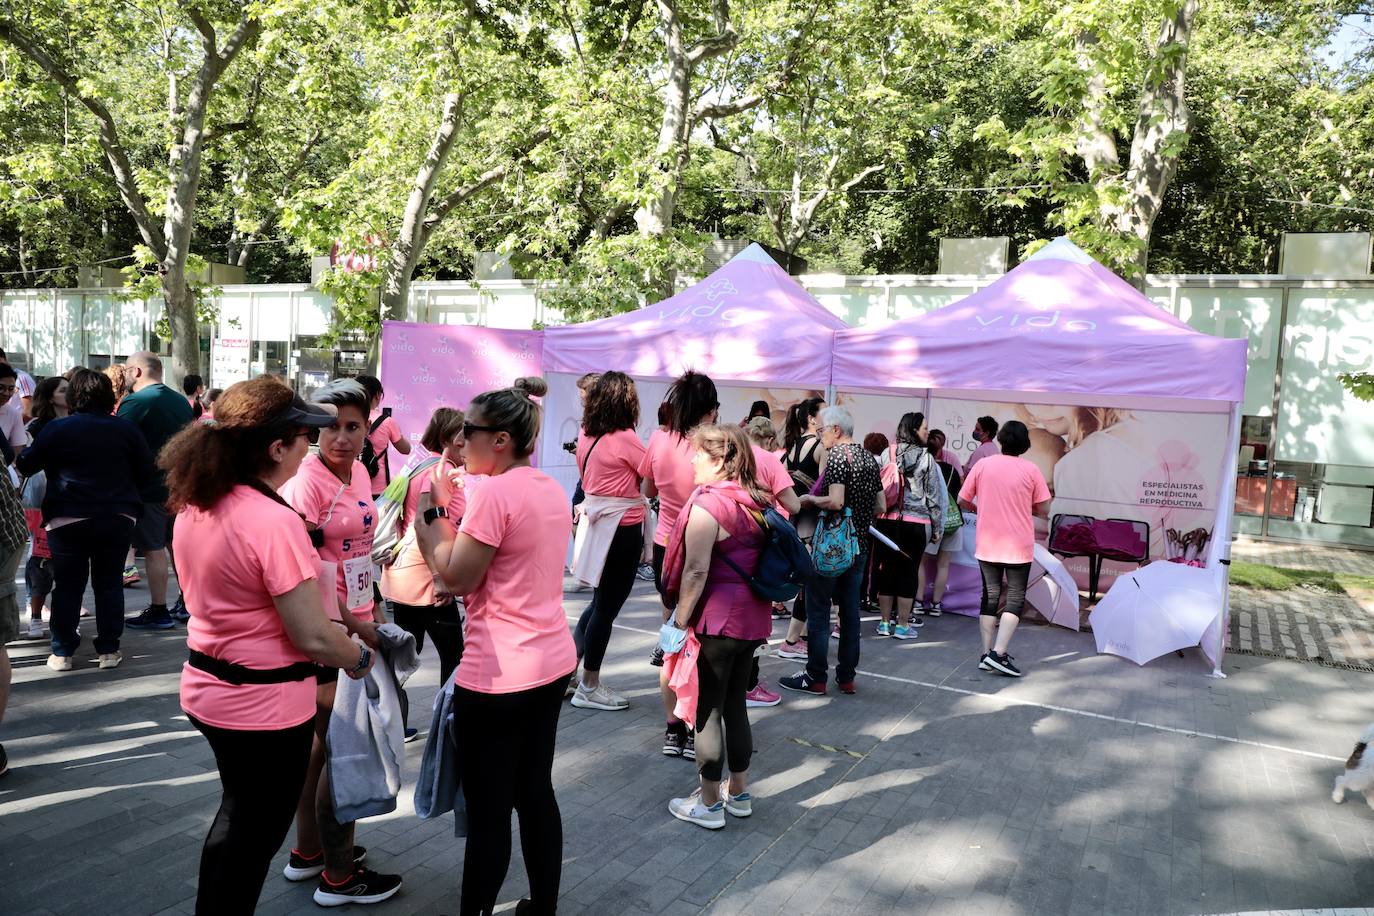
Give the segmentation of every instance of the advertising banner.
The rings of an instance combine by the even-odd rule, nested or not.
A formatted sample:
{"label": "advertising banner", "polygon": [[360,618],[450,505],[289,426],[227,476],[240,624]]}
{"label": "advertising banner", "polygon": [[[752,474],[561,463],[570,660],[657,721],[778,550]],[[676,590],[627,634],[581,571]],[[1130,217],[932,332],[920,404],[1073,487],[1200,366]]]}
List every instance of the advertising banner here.
{"label": "advertising banner", "polygon": [[470,326],[427,325],[388,321],[383,327],[380,377],[386,393],[384,406],[390,407],[400,428],[410,441],[418,443],[434,410],[442,405],[462,410],[477,393],[511,385],[517,377],[541,374],[542,332]]}

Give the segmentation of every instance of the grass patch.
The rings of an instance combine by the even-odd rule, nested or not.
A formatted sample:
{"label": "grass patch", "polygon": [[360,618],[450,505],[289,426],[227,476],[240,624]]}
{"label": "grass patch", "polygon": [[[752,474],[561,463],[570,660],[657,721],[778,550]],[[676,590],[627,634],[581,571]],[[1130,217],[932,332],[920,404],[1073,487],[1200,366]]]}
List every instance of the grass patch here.
{"label": "grass patch", "polygon": [[1374,590],[1374,577],[1324,571],[1287,568],[1236,560],[1232,562],[1230,569],[1230,582],[1234,585],[1260,590],[1281,591],[1296,588],[1303,588],[1333,594],[1369,593]]}

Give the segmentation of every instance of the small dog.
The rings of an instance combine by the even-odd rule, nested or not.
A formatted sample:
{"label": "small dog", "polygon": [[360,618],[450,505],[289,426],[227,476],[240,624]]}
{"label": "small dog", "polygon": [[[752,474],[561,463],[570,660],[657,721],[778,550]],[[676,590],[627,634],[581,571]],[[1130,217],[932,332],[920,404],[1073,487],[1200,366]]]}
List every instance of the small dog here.
{"label": "small dog", "polygon": [[1336,778],[1332,794],[1333,803],[1342,803],[1347,790],[1362,793],[1370,807],[1374,810],[1374,753],[1366,754],[1367,745],[1374,744],[1374,725],[1370,725],[1361,735],[1345,765],[1345,772]]}

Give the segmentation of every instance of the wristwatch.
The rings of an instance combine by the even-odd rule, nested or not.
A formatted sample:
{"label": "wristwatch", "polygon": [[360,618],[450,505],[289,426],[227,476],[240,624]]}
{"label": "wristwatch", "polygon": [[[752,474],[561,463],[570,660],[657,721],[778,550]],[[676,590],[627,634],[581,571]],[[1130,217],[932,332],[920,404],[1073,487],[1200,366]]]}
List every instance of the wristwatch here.
{"label": "wristwatch", "polygon": [[431,524],[438,518],[448,518],[449,514],[444,506],[434,506],[425,510],[422,517],[426,524]]}
{"label": "wristwatch", "polygon": [[366,669],[371,660],[371,650],[366,646],[360,646],[360,654],[358,662],[351,671],[351,673],[358,673]]}

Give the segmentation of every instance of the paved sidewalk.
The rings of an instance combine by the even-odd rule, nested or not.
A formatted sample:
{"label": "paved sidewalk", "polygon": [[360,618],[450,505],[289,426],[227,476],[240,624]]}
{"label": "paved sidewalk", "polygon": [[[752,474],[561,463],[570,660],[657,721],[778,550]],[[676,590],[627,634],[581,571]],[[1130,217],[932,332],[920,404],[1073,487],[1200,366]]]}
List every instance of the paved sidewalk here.
{"label": "paved sidewalk", "polygon": [[[1374,674],[1230,655],[1224,680],[1212,680],[1196,651],[1141,667],[1094,652],[1091,635],[1027,625],[1013,647],[1028,676],[1018,681],[978,672],[976,622],[952,615],[931,621],[917,642],[864,637],[858,696],[787,696],[778,708],[753,710],[755,815],[714,834],[673,820],[664,809],[670,796],[691,790],[693,767],[658,753],[663,721],[648,656],[659,621],[656,601],[641,584],[619,621],[603,673],[633,704],[621,714],[564,708],[554,777],[566,827],[561,913],[934,914],[1195,914],[1374,905],[1374,813],[1356,799],[1334,806],[1329,789],[1360,730],[1374,719]],[[126,634],[122,668],[99,672],[83,646],[78,671],[59,675],[43,667],[44,643],[12,644],[17,667],[11,711],[0,732],[15,769],[0,785],[0,913],[191,913],[200,846],[219,790],[208,746],[181,715],[175,698],[185,630]],[[358,835],[374,867],[404,872],[405,889],[377,913],[456,913],[463,848],[448,819],[423,823],[413,817],[408,781],[395,814],[361,823]],[[262,893],[261,914],[315,913],[309,888],[280,878],[280,855]],[[429,648],[411,691],[415,709],[426,710],[435,688],[436,659]],[[509,912],[526,889],[518,840],[499,912]],[[796,665],[768,657],[762,671],[771,683]],[[406,777],[413,782],[422,745],[408,745]],[[588,595],[567,595],[569,615],[579,614]],[[131,613],[145,593],[130,590]]]}
{"label": "paved sidewalk", "polygon": [[1282,567],[1349,573],[1374,577],[1374,551],[1308,544],[1293,544],[1239,539],[1233,543],[1232,552],[1233,559]]}

